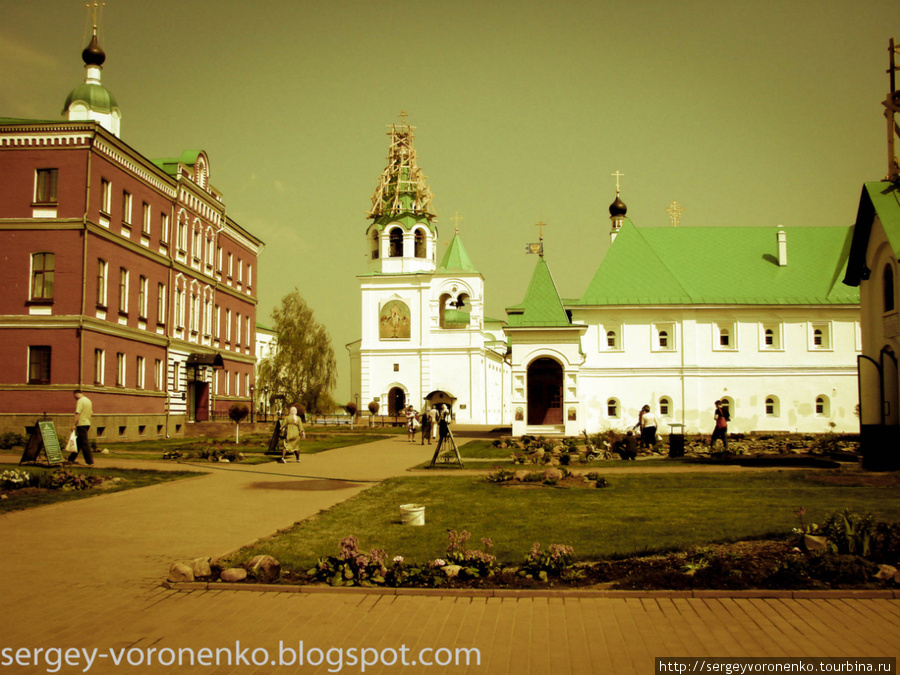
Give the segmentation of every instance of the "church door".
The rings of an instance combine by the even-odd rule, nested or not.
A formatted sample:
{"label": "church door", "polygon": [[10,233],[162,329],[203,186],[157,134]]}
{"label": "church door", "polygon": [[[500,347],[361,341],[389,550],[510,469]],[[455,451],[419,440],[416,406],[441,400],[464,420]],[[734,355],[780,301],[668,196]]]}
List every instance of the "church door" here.
{"label": "church door", "polygon": [[542,358],[536,360],[529,366],[527,374],[528,392],[528,425],[554,425],[563,423],[562,405],[563,370],[561,365],[553,359]]}
{"label": "church door", "polygon": [[388,415],[393,416],[401,415],[406,405],[405,396],[404,391],[398,387],[393,387],[388,394]]}

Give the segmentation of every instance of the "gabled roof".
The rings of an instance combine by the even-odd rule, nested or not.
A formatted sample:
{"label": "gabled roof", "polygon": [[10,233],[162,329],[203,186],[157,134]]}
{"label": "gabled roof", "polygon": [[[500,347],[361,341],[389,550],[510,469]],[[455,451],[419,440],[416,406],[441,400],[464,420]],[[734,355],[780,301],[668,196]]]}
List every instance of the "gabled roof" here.
{"label": "gabled roof", "polygon": [[467,252],[458,234],[455,234],[443,259],[438,269],[438,273],[457,272],[478,273]]}
{"label": "gabled roof", "polygon": [[[850,246],[851,229],[844,227],[721,227],[637,228],[627,218],[581,299],[572,305],[689,304],[787,305],[804,304],[859,304],[859,292],[839,284]],[[779,266],[777,233],[780,229],[786,232],[787,266]]]}
{"label": "gabled roof", "polygon": [[863,277],[869,238],[874,219],[877,216],[882,225],[895,258],[900,258],[900,186],[889,182],[870,182],[864,184],[862,191],[855,224],[852,229],[853,236],[844,283],[857,288]]}
{"label": "gabled roof", "polygon": [[546,261],[541,257],[534,271],[523,302],[513,307],[507,308],[509,327],[549,327],[570,326],[571,322],[561,300],[554,281]]}

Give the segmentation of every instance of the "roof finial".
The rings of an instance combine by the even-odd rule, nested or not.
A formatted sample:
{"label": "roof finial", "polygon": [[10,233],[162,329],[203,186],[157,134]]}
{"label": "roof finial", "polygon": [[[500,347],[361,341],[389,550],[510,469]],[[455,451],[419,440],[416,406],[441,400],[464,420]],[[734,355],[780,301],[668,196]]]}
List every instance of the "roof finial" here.
{"label": "roof finial", "polygon": [[611,174],[611,175],[616,177],[616,195],[618,198],[620,191],[620,184],[619,179],[625,175],[621,173],[618,169],[615,173]]}
{"label": "roof finial", "polygon": [[685,210],[678,202],[673,200],[673,202],[667,207],[666,212],[669,213],[671,222],[673,227],[677,227],[679,224],[681,219],[681,215]]}
{"label": "roof finial", "polygon": [[463,218],[459,216],[459,214],[457,210],[454,215],[451,219],[454,223],[455,227],[455,235],[459,236],[459,221],[463,220]]}
{"label": "roof finial", "polygon": [[83,60],[86,66],[102,66],[105,60],[105,54],[99,44],[98,35],[98,18],[101,10],[106,4],[102,2],[96,2],[84,5],[88,10],[89,17],[92,21],[93,28],[91,41],[82,53]]}

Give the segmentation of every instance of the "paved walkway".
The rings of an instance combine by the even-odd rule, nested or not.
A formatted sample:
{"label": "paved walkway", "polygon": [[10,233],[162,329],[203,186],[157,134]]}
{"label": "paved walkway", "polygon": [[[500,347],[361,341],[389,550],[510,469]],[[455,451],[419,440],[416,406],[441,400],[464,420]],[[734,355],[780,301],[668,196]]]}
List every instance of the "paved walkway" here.
{"label": "paved walkway", "polygon": [[[900,656],[900,600],[839,598],[802,599],[635,597],[601,598],[562,594],[534,597],[383,595],[329,590],[313,593],[212,591],[176,592],[159,586],[173,560],[226,553],[353,496],[380,480],[430,459],[431,449],[396,438],[303,457],[302,463],[256,465],[198,465],[196,478],[0,516],[0,674],[53,671],[44,660],[38,666],[10,666],[7,648],[75,648],[99,651],[88,672],[182,673],[361,672],[351,649],[376,648],[389,660],[393,651],[416,666],[369,665],[364,672],[581,673],[652,673],[655,656]],[[115,665],[113,659],[120,654],[136,662],[150,651],[164,662],[188,648],[207,665],[200,648],[236,650],[236,640],[245,652],[237,664],[213,666]],[[335,490],[265,489],[269,485],[313,477],[358,481]],[[445,662],[453,652],[419,650],[477,648],[481,665],[425,667],[423,661]],[[271,659],[290,662],[295,653],[279,652],[281,642],[295,650],[301,640],[307,653],[304,665],[272,666]],[[74,663],[74,651],[58,672],[85,672],[85,657]],[[100,457],[97,465],[160,465]],[[251,665],[264,657],[259,648],[268,650],[267,665]],[[344,649],[342,668],[338,669],[338,648]]]}

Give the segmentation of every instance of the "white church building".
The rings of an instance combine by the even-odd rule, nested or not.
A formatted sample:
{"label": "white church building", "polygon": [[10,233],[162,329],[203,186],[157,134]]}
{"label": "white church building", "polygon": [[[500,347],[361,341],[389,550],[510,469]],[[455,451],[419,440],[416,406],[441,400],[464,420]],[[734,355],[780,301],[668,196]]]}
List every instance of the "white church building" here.
{"label": "white church building", "polygon": [[377,399],[384,414],[397,412],[407,402],[419,410],[438,402],[450,403],[457,423],[512,425],[513,434],[578,434],[635,425],[640,407],[648,404],[662,419],[660,431],[711,432],[715,400],[722,400],[730,412],[729,432],[858,432],[856,359],[861,350],[859,291],[842,284],[851,237],[850,227],[638,227],[628,219],[619,194],[610,208],[612,245],[581,298],[565,301],[559,296],[550,268],[553,256],[541,253],[522,303],[508,307],[505,323],[484,318],[485,280],[472,263],[456,232],[441,262],[437,263],[437,231],[430,193],[416,160],[411,126],[392,125],[389,161],[374,195],[368,231],[370,272],[359,276],[362,298],[362,339],[350,345],[353,387],[362,407]]}

